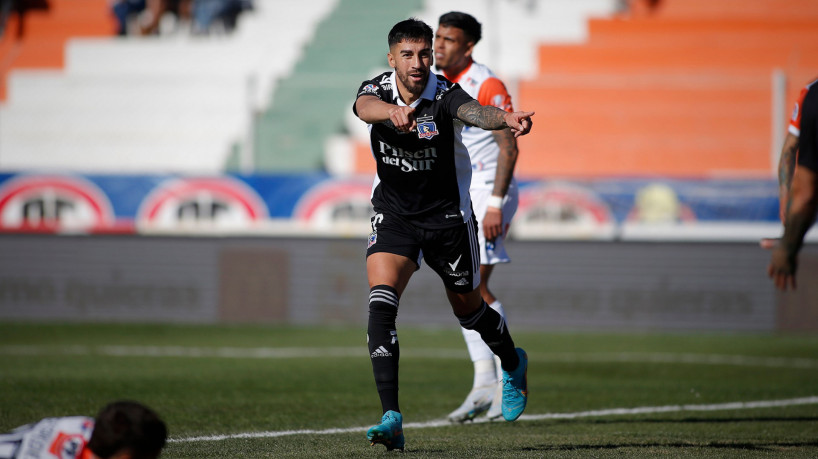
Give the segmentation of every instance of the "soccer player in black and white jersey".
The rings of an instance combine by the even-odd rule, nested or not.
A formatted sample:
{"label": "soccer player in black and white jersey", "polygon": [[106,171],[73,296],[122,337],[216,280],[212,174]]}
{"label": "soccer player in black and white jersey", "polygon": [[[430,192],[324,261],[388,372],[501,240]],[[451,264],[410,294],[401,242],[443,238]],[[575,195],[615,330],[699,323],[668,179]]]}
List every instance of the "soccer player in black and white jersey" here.
{"label": "soccer player in black and white jersey", "polygon": [[504,380],[503,415],[506,420],[515,421],[523,412],[527,398],[527,355],[522,349],[516,348],[503,318],[482,300],[478,287],[480,283],[477,227],[470,200],[471,161],[461,139],[462,128],[467,125],[493,130],[510,128],[515,136],[527,134],[532,127],[531,112],[507,112],[494,107],[481,105],[457,85],[433,73],[433,30],[421,20],[409,19],[395,25],[388,34],[388,63],[393,69],[361,84],[353,108],[354,113],[369,126],[372,155],[377,163],[377,174],[373,185],[372,202],[375,211],[367,251],[367,276],[370,289],[367,339],[374,376],[383,411],[382,422],[368,430],[367,438],[372,444],[381,443],[389,449],[403,449],[405,443],[398,397],[398,374],[399,346],[396,324],[399,300],[412,275],[420,266],[422,257],[440,277],[453,312],[464,328],[476,330],[495,355],[500,357]]}

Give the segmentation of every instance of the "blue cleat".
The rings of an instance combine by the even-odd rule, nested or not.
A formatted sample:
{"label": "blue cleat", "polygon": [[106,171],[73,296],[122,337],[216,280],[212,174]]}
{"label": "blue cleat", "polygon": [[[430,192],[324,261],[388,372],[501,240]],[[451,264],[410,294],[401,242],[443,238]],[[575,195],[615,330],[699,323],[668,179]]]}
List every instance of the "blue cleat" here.
{"label": "blue cleat", "polygon": [[517,348],[516,351],[519,357],[519,364],[517,368],[511,372],[503,371],[502,386],[503,384],[502,407],[502,412],[503,418],[507,421],[514,421],[519,418],[525,409],[527,401],[527,354],[521,348]]}
{"label": "blue cleat", "polygon": [[388,451],[395,449],[403,451],[405,440],[402,429],[402,414],[398,412],[390,410],[385,413],[382,418],[381,423],[371,428],[367,431],[367,439],[374,445],[379,443],[385,445]]}

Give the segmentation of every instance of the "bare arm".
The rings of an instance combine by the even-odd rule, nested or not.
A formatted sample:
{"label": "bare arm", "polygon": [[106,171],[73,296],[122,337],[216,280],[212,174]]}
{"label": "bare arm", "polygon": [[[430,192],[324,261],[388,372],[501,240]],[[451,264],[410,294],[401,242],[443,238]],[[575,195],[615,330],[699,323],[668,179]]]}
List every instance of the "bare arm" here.
{"label": "bare arm", "polygon": [[355,106],[358,117],[363,121],[369,124],[381,123],[391,121],[398,130],[406,132],[416,129],[416,122],[414,118],[414,108],[407,106],[399,106],[382,101],[378,97],[370,95],[362,95],[356,99]]}
{"label": "bare arm", "polygon": [[768,274],[779,289],[786,290],[788,286],[795,288],[795,275],[797,267],[797,255],[801,248],[804,236],[814,222],[818,208],[818,174],[807,167],[798,167],[794,174],[787,209],[784,234],[780,242],[773,250],[771,262],[768,268]]}
{"label": "bare arm", "polygon": [[794,173],[799,142],[799,137],[788,132],[781,152],[778,169],[780,208],[780,220],[785,223],[787,212],[786,207]]}
{"label": "bare arm", "polygon": [[[492,196],[503,198],[507,193],[512,177],[518,154],[517,143],[513,133],[508,128],[491,132],[500,149],[492,194]],[[487,240],[493,241],[504,233],[502,207],[495,207],[488,204],[483,221],[483,227]]]}
{"label": "bare arm", "polygon": [[508,190],[513,174],[518,155],[517,142],[512,132],[508,129],[502,129],[492,133],[494,138],[498,145],[500,150],[492,195],[497,196],[504,197]]}
{"label": "bare arm", "polygon": [[510,127],[515,137],[527,134],[531,128],[531,116],[535,113],[531,112],[516,112],[510,113],[492,106],[484,106],[474,100],[460,106],[457,111],[457,117],[461,120],[470,125],[479,127],[486,130],[498,130]]}

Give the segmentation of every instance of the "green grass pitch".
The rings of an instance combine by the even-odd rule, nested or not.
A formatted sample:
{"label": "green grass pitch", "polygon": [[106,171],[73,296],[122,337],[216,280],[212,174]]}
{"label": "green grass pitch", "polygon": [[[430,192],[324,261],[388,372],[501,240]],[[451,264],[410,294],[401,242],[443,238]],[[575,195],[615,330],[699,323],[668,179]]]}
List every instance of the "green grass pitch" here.
{"label": "green grass pitch", "polygon": [[[518,422],[480,422],[454,426],[442,421],[447,413],[459,405],[471,386],[472,370],[458,329],[399,329],[401,348],[401,402],[404,415],[407,457],[533,458],[548,457],[818,457],[818,336],[761,334],[646,334],[515,332],[515,341],[529,353],[529,403],[525,415]],[[92,415],[108,401],[125,398],[140,400],[157,410],[169,426],[171,440],[164,451],[163,458],[349,458],[390,456],[382,446],[370,447],[364,437],[365,429],[378,421],[381,413],[365,345],[365,324],[359,328],[250,326],[0,323],[0,432],[47,416]],[[747,402],[773,402],[771,406],[754,406]]]}

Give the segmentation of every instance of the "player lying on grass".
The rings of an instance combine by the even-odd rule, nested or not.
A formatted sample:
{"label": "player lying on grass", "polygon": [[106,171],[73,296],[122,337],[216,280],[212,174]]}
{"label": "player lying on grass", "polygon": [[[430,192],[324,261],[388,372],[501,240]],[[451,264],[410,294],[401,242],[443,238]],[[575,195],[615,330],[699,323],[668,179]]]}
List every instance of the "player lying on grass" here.
{"label": "player lying on grass", "polygon": [[167,437],[167,429],[163,421],[149,408],[139,403],[130,401],[118,401],[105,406],[95,418],[81,416],[46,418],[34,423],[20,427],[9,433],[0,435],[0,459],[158,459]]}

